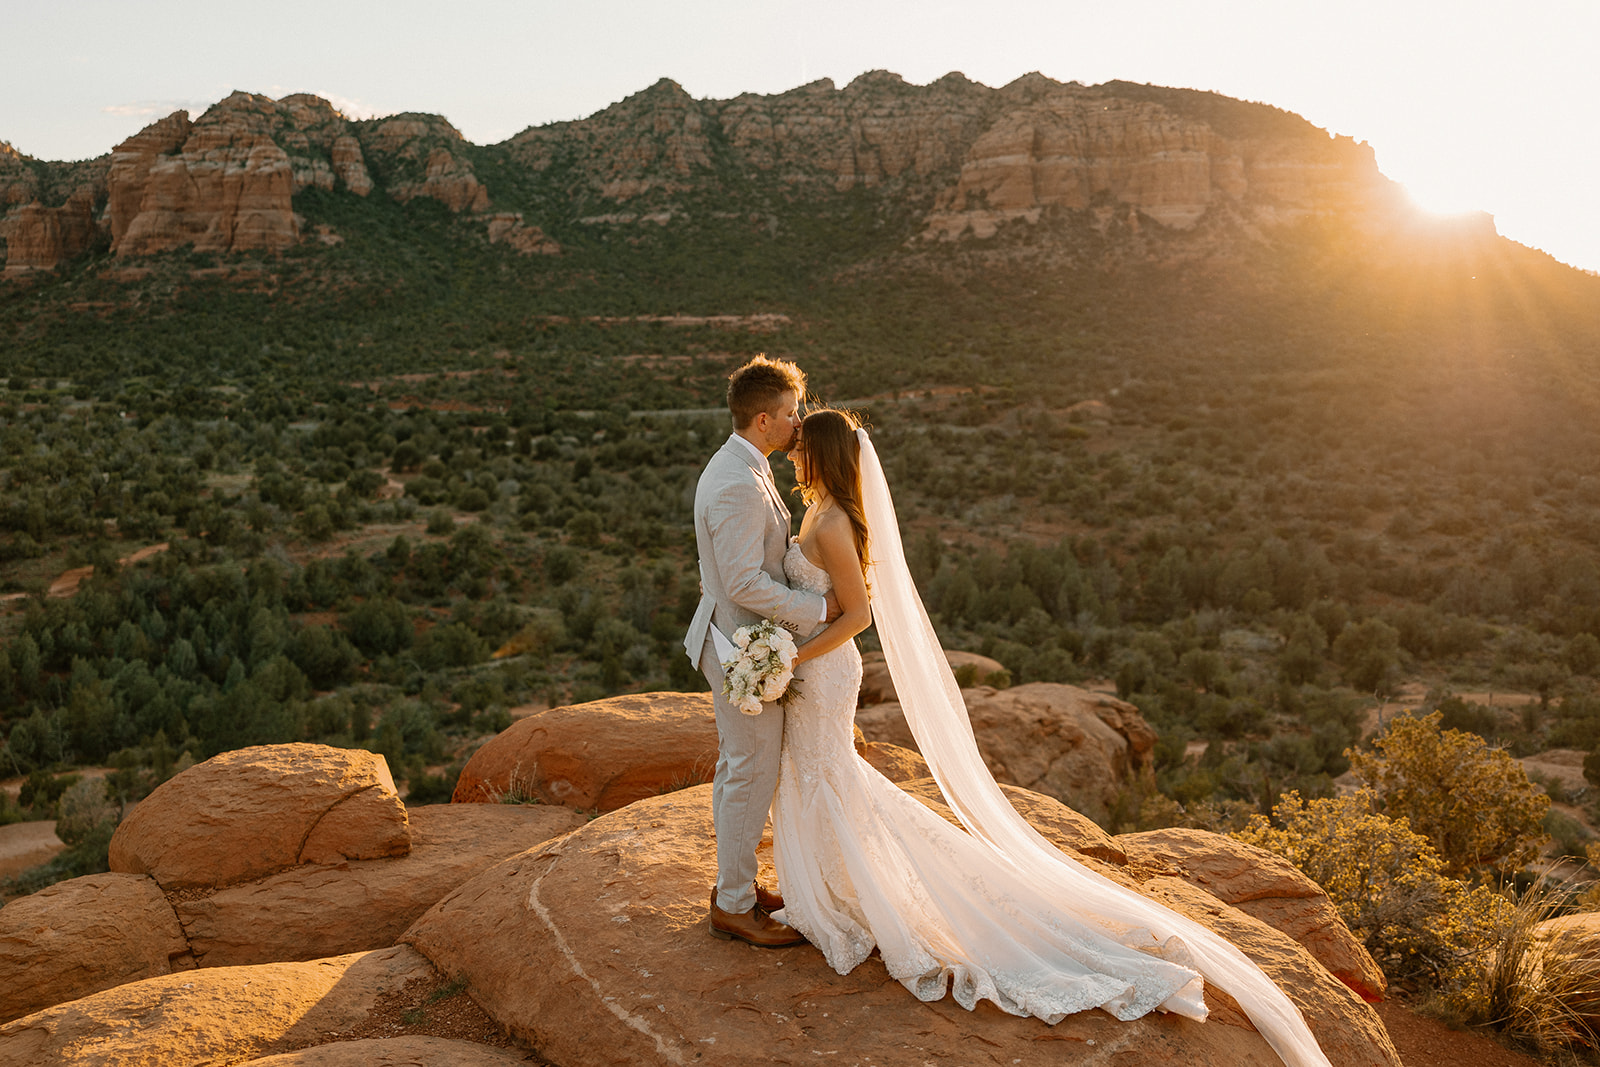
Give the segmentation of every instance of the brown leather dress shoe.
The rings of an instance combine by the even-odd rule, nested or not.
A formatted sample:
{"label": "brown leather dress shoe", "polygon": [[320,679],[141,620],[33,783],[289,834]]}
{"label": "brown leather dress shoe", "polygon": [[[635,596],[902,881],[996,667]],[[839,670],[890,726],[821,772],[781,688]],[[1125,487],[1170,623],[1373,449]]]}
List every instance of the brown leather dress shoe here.
{"label": "brown leather dress shoe", "polygon": [[769,890],[757,881],[754,886],[757,905],[767,912],[774,912],[784,908],[784,901],[780,893],[774,890]]}
{"label": "brown leather dress shoe", "polygon": [[772,948],[794,946],[805,942],[804,937],[792,928],[771,918],[759,904],[749,912],[740,914],[725,911],[717,905],[714,888],[710,904],[710,931],[713,937],[724,940],[739,940],[757,947]]}

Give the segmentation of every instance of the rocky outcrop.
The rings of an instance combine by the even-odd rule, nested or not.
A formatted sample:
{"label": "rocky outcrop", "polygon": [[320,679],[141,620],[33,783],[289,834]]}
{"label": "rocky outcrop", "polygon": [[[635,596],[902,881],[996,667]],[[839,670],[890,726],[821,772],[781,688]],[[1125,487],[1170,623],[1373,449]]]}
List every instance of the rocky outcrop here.
{"label": "rocky outcrop", "polygon": [[178,151],[189,136],[192,127],[187,111],[178,111],[148,126],[113,149],[107,181],[108,185],[107,216],[114,248],[120,244],[131,224],[140,215],[151,172],[158,162]]}
{"label": "rocky outcrop", "polygon": [[1387,980],[1361,942],[1353,936],[1322,888],[1282,857],[1253,846],[1199,830],[1172,828],[1118,836],[1115,840],[1125,850],[1129,864],[1168,870],[1218,899],[1291,936],[1336,977],[1369,1002],[1379,1001],[1387,990]]}
{"label": "rocky outcrop", "polygon": [[[433,805],[406,813],[393,794],[381,756],[306,745],[281,745],[225,754],[177,775],[138,806],[113,841],[113,863],[155,872],[92,875],[65,881],[0,909],[0,1019],[12,1018],[129,982],[182,970],[297,961],[390,947],[413,921],[452,889],[496,863],[585,824],[588,818],[567,808],[545,805]],[[386,858],[351,858],[367,852],[380,856],[409,840],[409,851]]]}
{"label": "rocky outcrop", "polygon": [[[291,198],[309,190],[367,195],[376,187],[402,203],[428,197],[459,213],[486,213],[492,200],[474,165],[488,159],[523,170],[546,185],[528,202],[568,203],[576,220],[593,225],[662,224],[707,214],[706,203],[726,205],[710,214],[778,233],[777,203],[865,189],[912,206],[924,238],[989,237],[1003,225],[1067,219],[1116,237],[1190,232],[1185,249],[1227,248],[1230,241],[1260,242],[1270,227],[1313,216],[1341,215],[1368,228],[1391,227],[1405,206],[1365,145],[1330,136],[1295,115],[1206,93],[1120,83],[1086,86],[1030,75],[994,90],[954,73],[919,87],[885,71],[872,71],[840,89],[824,79],[781,94],[698,101],[668,79],[583,120],[527,129],[502,145],[476,149],[439,115],[408,114],[351,122],[320,98],[301,94],[280,99],[236,92],[194,121],[177,112],[117,146],[102,189],[108,203],[103,219],[117,255],[139,255],[188,245],[203,251],[280,250],[302,239]],[[58,212],[94,166],[37,163],[0,149],[0,203]],[[76,252],[80,208],[63,215],[13,214],[8,229],[21,225],[23,254],[9,265],[14,273]],[[551,254],[559,248],[540,228],[507,211],[488,221],[489,238],[526,254]],[[1226,240],[1200,226],[1213,221],[1228,232]]]}
{"label": "rocky outcrop", "polygon": [[309,962],[192,971],[134,982],[39,1011],[0,1027],[0,1057],[7,1067],[58,1067],[62,1065],[232,1064],[329,1041],[329,1037],[366,1023],[384,995],[401,991],[408,983],[437,980],[437,973],[425,958],[407,947],[392,948]]}
{"label": "rocky outcrop", "polygon": [[365,166],[365,161],[358,139],[348,134],[336,137],[331,146],[331,159],[332,169],[350,192],[362,197],[369,195],[374,184]]}
{"label": "rocky outcrop", "polygon": [[[473,997],[487,1013],[553,1061],[565,1065],[813,1063],[833,1057],[887,1064],[919,1064],[955,1050],[977,1050],[986,1063],[1059,1063],[1064,1049],[1085,1051],[1099,1062],[1277,1067],[1279,1060],[1222,993],[1207,989],[1213,1017],[1205,1024],[1155,1014],[1124,1024],[1101,1012],[1079,1012],[1053,1027],[988,1009],[966,1012],[948,1000],[918,1002],[872,958],[841,977],[808,945],[777,953],[712,939],[705,935],[706,893],[716,870],[708,785],[636,802],[553,843],[509,860],[459,888],[417,922],[405,938],[446,973],[466,977]],[[1175,877],[1157,876],[1138,888],[1227,936],[1268,971],[1300,1006],[1328,1057],[1343,1067],[1398,1067],[1398,1058],[1374,1012],[1287,936]]]}
{"label": "rocky outcrop", "polygon": [[50,1006],[136,980],[194,968],[188,946],[172,908],[152,879],[146,876],[110,873],[84,876],[53,885],[0,907],[0,1021],[8,1021]]}
{"label": "rocky outcrop", "polygon": [[[1003,690],[985,686],[961,690],[981,754],[997,781],[1020,786],[1058,798],[1072,808],[1102,819],[1116,802],[1120,792],[1149,771],[1156,735],[1134,706],[1108,695],[1052,683],[1032,683]],[[887,703],[857,710],[856,721],[869,740],[885,741],[915,750],[917,746],[898,703]]]}
{"label": "rocky outcrop", "polygon": [[209,967],[314,959],[393,945],[408,926],[445,894],[493,864],[588,822],[569,808],[543,805],[435,805],[410,808],[411,852],[401,857],[298,866],[257,881],[235,885],[205,896],[185,895],[173,905],[198,965]]}
{"label": "rocky outcrop", "polygon": [[987,238],[1003,223],[1017,219],[1036,222],[1046,210],[1093,211],[1101,228],[1116,214],[1131,211],[1169,228],[1188,229],[1212,210],[1240,209],[1255,222],[1284,222],[1310,214],[1388,208],[1393,202],[1392,186],[1378,173],[1371,148],[1346,139],[1314,138],[1308,122],[1299,130],[1279,119],[1268,136],[1224,136],[1199,114],[1183,114],[1184,94],[1173,92],[1168,103],[1123,97],[1108,87],[1063,86],[1039,78],[1018,105],[1005,110],[970,146],[955,185],[941,193],[927,221],[926,237],[952,238],[967,233]]}
{"label": "rocky outcrop", "polygon": [[173,777],[140,803],[119,827],[109,847],[112,871],[152,875],[164,890],[222,886],[262,878],[304,863],[321,864],[403,855],[411,849],[407,818],[382,755],[306,743],[248,748],[218,755]]}
{"label": "rocky outcrop", "polygon": [[711,780],[717,760],[717,734],[711,694],[653,693],[621,696],[583,704],[553,708],[522,718],[477,750],[461,771],[453,798],[456,803],[495,801],[508,795],[574,808],[609,811],[640,799]]}
{"label": "rocky outcrop", "polygon": [[295,174],[288,153],[271,138],[271,125],[261,114],[270,101],[237,92],[190,125],[184,112],[177,113],[118,146],[112,157],[110,214],[113,252],[122,256],[147,254],[187,245],[201,251],[281,250],[299,241],[298,225],[291,204]]}
{"label": "rocky outcrop", "polygon": [[539,254],[556,255],[561,253],[561,245],[547,236],[539,227],[525,225],[522,213],[500,212],[485,216],[489,244],[505,244],[523,255]]}
{"label": "rocky outcrop", "polygon": [[427,197],[437,200],[456,213],[464,210],[483,211],[490,205],[487,189],[478,182],[469,163],[457,157],[445,148],[435,148],[428,154],[424,177],[419,181],[403,182],[389,187],[389,193],[403,203],[419,197]]}
{"label": "rocky outcrop", "polygon": [[[869,652],[862,655],[862,678],[858,700],[860,707],[896,701],[897,695],[883,652]],[[1003,665],[992,658],[969,652],[956,650],[944,650],[945,657],[953,671],[957,672],[958,681],[970,675],[969,685],[988,684],[991,675],[1005,671]]]}
{"label": "rocky outcrop", "polygon": [[4,269],[7,273],[16,274],[32,270],[52,270],[63,261],[81,254],[92,246],[98,234],[94,216],[96,189],[87,187],[73,194],[66,203],[57,207],[46,207],[37,201],[27,204],[10,214],[2,223],[7,250]]}
{"label": "rocky outcrop", "polygon": [[466,141],[452,125],[438,116],[407,114],[379,120],[362,128],[361,137],[364,150],[370,160],[382,162],[386,175],[384,179],[386,191],[394,199],[405,202],[421,197],[436,199],[454,212],[487,210],[490,202],[487,188],[480,183],[464,153]]}

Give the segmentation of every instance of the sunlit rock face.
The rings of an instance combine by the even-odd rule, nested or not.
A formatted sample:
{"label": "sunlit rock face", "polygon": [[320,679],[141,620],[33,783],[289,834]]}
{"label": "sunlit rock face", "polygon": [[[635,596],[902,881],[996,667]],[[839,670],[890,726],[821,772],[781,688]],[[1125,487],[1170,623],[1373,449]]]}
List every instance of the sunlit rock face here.
{"label": "sunlit rock face", "polygon": [[979,237],[992,235],[1001,223],[1019,218],[1035,222],[1046,208],[1110,211],[1127,207],[1165,227],[1187,230],[1215,207],[1241,208],[1256,221],[1287,221],[1306,214],[1363,207],[1387,199],[1386,183],[1378,173],[1370,149],[1347,140],[1224,138],[1203,120],[1180,115],[1159,104],[1110,97],[1075,86],[1063,86],[1024,106],[1006,111],[970,146],[955,185],[941,194],[928,220],[927,236],[950,238],[970,232]]}
{"label": "sunlit rock face", "polygon": [[[522,254],[558,254],[561,245],[546,235],[560,221],[621,227],[714,216],[745,220],[777,234],[781,216],[806,215],[852,196],[852,208],[895,222],[926,240],[987,239],[1006,227],[1065,220],[1115,243],[1181,235],[1192,253],[1212,254],[1310,216],[1335,216],[1368,230],[1394,222],[1400,201],[1366,145],[1334,137],[1285,111],[1202,92],[1118,83],[1087,87],[1030,74],[996,90],[953,73],[922,87],[876,70],[839,89],[826,78],[783,93],[700,101],[666,79],[585,119],[533,127],[496,146],[474,147],[443,116],[415,113],[352,121],[319,96],[234,93],[193,120],[182,111],[154,123],[96,162],[40,165],[0,143],[0,228],[11,273],[50,268],[106,241],[117,256],[142,256],[187,246],[202,252],[282,251],[303,240],[294,198],[381,193],[401,203],[430,199],[485,226],[487,239]],[[520,175],[513,193],[497,204],[480,172]]]}
{"label": "sunlit rock face", "polygon": [[[923,204],[925,238],[989,237],[1010,221],[1038,222],[1047,212],[1085,212],[1102,230],[1113,218],[1187,231],[1211,212],[1251,226],[1287,222],[1315,213],[1386,211],[1393,202],[1392,184],[1381,178],[1369,147],[1336,138],[1285,112],[1202,93],[1112,83],[1092,88],[1031,75],[994,90],[952,74],[920,88],[879,70],[862,75],[841,91],[825,79],[782,94],[699,101],[666,79],[586,120],[529,129],[508,142],[514,160],[536,173],[561,168],[594,194],[608,199],[664,201],[686,192],[753,180],[789,195],[869,189]],[[607,222],[634,221],[638,214],[595,216]]]}

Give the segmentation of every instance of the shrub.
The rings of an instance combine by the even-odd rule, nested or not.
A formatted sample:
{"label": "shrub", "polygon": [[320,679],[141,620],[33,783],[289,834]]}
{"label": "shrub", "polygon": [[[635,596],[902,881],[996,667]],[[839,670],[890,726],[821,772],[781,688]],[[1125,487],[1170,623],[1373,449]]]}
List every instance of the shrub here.
{"label": "shrub", "polygon": [[482,638],[469,627],[460,623],[446,623],[430,628],[416,639],[414,653],[419,666],[426,670],[467,666],[481,661],[487,657],[489,650]]}
{"label": "shrub", "polygon": [[1463,876],[1473,868],[1491,867],[1507,873],[1531,861],[1546,838],[1541,824],[1550,802],[1549,797],[1530,782],[1523,768],[1504,750],[1491,747],[1475,734],[1440,728],[1442,715],[1436,711],[1424,717],[1400,716],[1373,742],[1374,752],[1346,751],[1355,775],[1374,795],[1383,814],[1407,818],[1412,827],[1429,838],[1451,876]]}
{"label": "shrub", "polygon": [[392,655],[411,645],[413,630],[408,610],[399,602],[389,596],[365,601],[343,616],[341,623],[351,642],[367,656]]}
{"label": "shrub", "polygon": [[1307,801],[1294,791],[1281,796],[1270,821],[1257,813],[1235,838],[1284,856],[1325,889],[1342,916],[1390,977],[1419,977],[1456,989],[1469,981],[1475,962],[1493,943],[1509,903],[1485,887],[1471,887],[1442,874],[1443,863],[1427,838],[1412,829],[1405,818],[1390,818],[1376,810],[1376,796],[1364,789],[1352,795]]}
{"label": "shrub", "polygon": [[1333,655],[1343,668],[1347,682],[1359,691],[1372,692],[1386,689],[1398,665],[1399,635],[1395,628],[1375,617],[1346,626],[1333,643]]}
{"label": "shrub", "polygon": [[100,778],[89,778],[79,780],[67,788],[60,797],[56,834],[68,846],[78,845],[90,839],[107,824],[114,828],[119,818],[118,806],[108,797],[105,780]]}

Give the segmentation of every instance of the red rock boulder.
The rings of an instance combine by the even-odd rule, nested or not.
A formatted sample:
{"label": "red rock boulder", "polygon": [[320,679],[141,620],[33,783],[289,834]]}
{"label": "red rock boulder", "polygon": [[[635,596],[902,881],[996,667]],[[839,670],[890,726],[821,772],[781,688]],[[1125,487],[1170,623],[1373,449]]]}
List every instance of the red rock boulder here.
{"label": "red rock boulder", "polygon": [[[1127,787],[1150,770],[1156,734],[1134,706],[1109,695],[1053,683],[1032,683],[1001,690],[986,686],[961,690],[981,754],[996,780],[1052,796],[1092,818],[1104,818]],[[918,748],[897,702],[859,709],[855,721],[869,740],[887,742],[913,749]]]}
{"label": "red rock boulder", "polygon": [[52,1005],[86,996],[124,983],[195,967],[173,909],[152,879],[143,875],[108,873],[69,879],[0,907],[0,1021],[8,1021]]}
{"label": "red rock boulder", "polygon": [[118,828],[109,848],[112,871],[152,875],[165,891],[220,886],[261,878],[305,863],[328,863],[404,855],[411,849],[407,815],[382,755],[309,743],[252,747],[218,755],[175,776],[142,801]]}
{"label": "red rock boulder", "polygon": [[402,857],[297,866],[257,881],[237,884],[203,896],[184,895],[174,906],[197,963],[208,967],[314,959],[391,946],[420,915],[451,890],[495,863],[587,823],[587,818],[563,807],[539,805],[435,805],[410,808],[411,852]]}
{"label": "red rock boulder", "polygon": [[[466,978],[473,998],[492,1017],[562,1067],[618,1067],[622,1065],[852,1062],[915,1066],[934,1060],[1031,1065],[1078,1060],[1192,1067],[1281,1067],[1277,1056],[1220,993],[1208,989],[1213,1015],[1207,1024],[1153,1013],[1129,1024],[1096,1010],[1071,1016],[1054,1027],[983,1007],[968,1013],[948,998],[928,1004],[915,999],[873,958],[841,977],[809,946],[773,952],[711,939],[706,929],[707,893],[716,869],[708,785],[634,802],[551,844],[506,861],[460,887],[421,918],[405,937],[447,974]],[[1399,1061],[1376,1014],[1290,938],[1175,877],[1140,888],[1227,936],[1268,971],[1300,1006],[1329,1059],[1343,1067],[1399,1067]]]}
{"label": "red rock boulder", "polygon": [[437,972],[421,954],[403,946],[309,962],[192,971],[134,982],[51,1007],[0,1026],[0,1061],[8,1067],[59,1067],[63,1065],[149,1067],[242,1063],[259,1057],[323,1043],[367,1022],[385,997],[399,993],[411,982],[437,982]]}
{"label": "red rock boulder", "polygon": [[651,693],[620,696],[593,702],[547,709],[519,720],[478,749],[461,772],[453,799],[456,803],[493,801],[509,794],[565,807],[609,811],[641,799],[712,780],[717,760],[717,733],[711,694]]}

